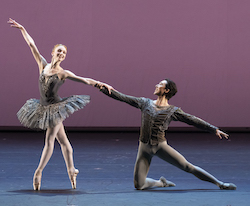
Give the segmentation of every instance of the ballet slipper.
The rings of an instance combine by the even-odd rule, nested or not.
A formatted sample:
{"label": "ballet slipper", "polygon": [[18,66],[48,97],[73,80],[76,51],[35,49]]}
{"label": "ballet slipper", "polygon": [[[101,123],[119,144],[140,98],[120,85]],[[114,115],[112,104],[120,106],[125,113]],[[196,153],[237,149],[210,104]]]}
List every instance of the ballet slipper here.
{"label": "ballet slipper", "polygon": [[76,189],[76,178],[79,172],[79,170],[77,169],[75,169],[73,174],[70,175],[70,179],[72,187],[72,189]]}
{"label": "ballet slipper", "polygon": [[33,189],[37,191],[40,190],[41,186],[41,179],[42,175],[34,175],[33,182]]}
{"label": "ballet slipper", "polygon": [[220,189],[225,190],[236,190],[237,186],[235,184],[231,183],[222,183],[224,184],[220,185]]}
{"label": "ballet slipper", "polygon": [[166,180],[166,177],[165,179],[162,175],[162,177],[160,177],[160,181],[163,183],[163,187],[175,187],[176,186],[175,183],[174,183],[170,181]]}

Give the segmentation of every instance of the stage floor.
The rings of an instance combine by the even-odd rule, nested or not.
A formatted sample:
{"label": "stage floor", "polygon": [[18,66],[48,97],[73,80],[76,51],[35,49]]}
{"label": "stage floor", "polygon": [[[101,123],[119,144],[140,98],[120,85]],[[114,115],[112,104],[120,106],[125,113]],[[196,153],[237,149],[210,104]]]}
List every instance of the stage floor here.
{"label": "stage floor", "polygon": [[192,163],[203,168],[224,182],[233,182],[238,186],[236,191],[221,190],[213,184],[199,180],[194,176],[180,170],[156,157],[153,158],[148,176],[157,179],[163,176],[176,183],[176,187],[166,188],[159,188],[141,191],[135,190],[133,184],[133,168],[136,157],[139,133],[135,132],[68,132],[69,138],[73,146],[75,166],[80,170],[77,180],[77,189],[72,191],[59,145],[56,142],[54,153],[43,173],[41,191],[33,191],[32,184],[33,174],[38,164],[44,142],[44,132],[0,132],[0,182],[0,205],[7,206],[11,205],[54,206],[96,206],[105,205],[109,206],[158,205],[181,206],[245,206],[250,205],[250,133],[230,133],[230,141],[222,140],[208,133],[181,133],[175,132],[167,134],[168,138],[168,143],[182,154]]}

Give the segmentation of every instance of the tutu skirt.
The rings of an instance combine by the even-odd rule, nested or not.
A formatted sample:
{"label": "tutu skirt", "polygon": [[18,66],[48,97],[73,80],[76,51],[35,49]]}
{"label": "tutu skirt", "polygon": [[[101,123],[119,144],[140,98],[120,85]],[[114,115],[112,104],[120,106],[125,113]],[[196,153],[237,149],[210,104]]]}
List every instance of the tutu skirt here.
{"label": "tutu skirt", "polygon": [[52,104],[47,105],[45,106],[40,104],[40,100],[36,99],[31,99],[27,100],[27,101],[18,112],[17,116],[22,125],[29,128],[36,129],[40,129],[45,130],[49,127],[54,127],[59,123],[65,120],[68,116],[76,111],[85,107],[90,101],[90,96],[86,95],[74,95],[63,99],[59,102]]}

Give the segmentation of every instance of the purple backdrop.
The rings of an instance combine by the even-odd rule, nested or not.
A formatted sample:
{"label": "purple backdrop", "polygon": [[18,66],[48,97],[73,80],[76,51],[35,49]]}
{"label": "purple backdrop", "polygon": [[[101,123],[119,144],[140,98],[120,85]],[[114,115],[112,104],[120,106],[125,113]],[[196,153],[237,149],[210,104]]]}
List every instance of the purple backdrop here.
{"label": "purple backdrop", "polygon": [[[177,83],[179,91],[170,103],[180,107],[185,111],[200,117],[218,126],[225,127],[249,127],[249,108],[250,96],[248,91],[250,75],[250,60],[249,56],[250,34],[250,0],[212,0],[208,1],[194,0],[181,0],[177,1],[169,0],[70,0],[43,0],[39,1],[29,0],[1,0],[0,5],[0,30],[1,34],[0,51],[1,58],[0,65],[1,73],[0,92],[1,96],[0,121],[0,126],[20,126],[15,114],[28,98],[39,98],[38,87],[38,68],[19,30],[10,27],[6,22],[11,17],[24,25],[27,30],[34,39],[42,55],[49,61],[52,47],[59,42],[68,46],[68,56],[61,66],[81,76],[92,78],[109,83],[121,92],[136,96],[155,98],[153,94],[155,84],[164,78],[171,78]],[[67,80],[61,89],[60,96],[67,96],[73,94],[90,94],[92,101],[86,108],[74,114],[64,122],[66,126],[103,127],[131,127],[140,125],[140,112],[125,104],[111,99],[102,94],[95,88]],[[185,126],[176,123],[172,126]]]}

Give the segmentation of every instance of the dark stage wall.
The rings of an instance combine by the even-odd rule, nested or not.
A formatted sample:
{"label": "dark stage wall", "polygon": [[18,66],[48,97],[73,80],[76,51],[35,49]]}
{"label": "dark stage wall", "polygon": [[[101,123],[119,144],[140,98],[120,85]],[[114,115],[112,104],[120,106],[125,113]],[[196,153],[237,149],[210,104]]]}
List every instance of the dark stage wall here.
{"label": "dark stage wall", "polygon": [[[185,111],[200,117],[220,127],[249,127],[249,107],[250,97],[249,93],[250,65],[249,51],[250,39],[250,1],[246,0],[178,0],[79,0],[42,0],[38,1],[30,0],[0,0],[0,30],[1,34],[0,43],[0,68],[1,72],[0,91],[1,104],[0,111],[0,126],[20,126],[15,114],[28,98],[39,98],[38,89],[38,68],[19,30],[8,27],[7,22],[9,16],[23,24],[34,39],[42,55],[49,61],[52,47],[59,42],[68,46],[68,56],[61,66],[83,77],[90,77],[111,84],[118,90],[127,94],[155,98],[153,94],[155,84],[166,77],[172,79],[177,83],[179,91],[170,103],[180,107]],[[90,94],[92,101],[84,110],[78,112],[65,121],[65,126],[88,127],[136,127],[140,125],[140,112],[122,103],[112,100],[100,93],[97,89],[67,80],[61,89],[60,96],[67,96],[73,94]],[[184,126],[176,123],[171,126]]]}

